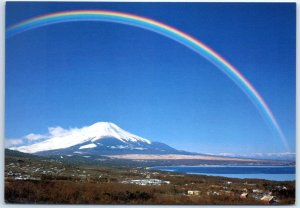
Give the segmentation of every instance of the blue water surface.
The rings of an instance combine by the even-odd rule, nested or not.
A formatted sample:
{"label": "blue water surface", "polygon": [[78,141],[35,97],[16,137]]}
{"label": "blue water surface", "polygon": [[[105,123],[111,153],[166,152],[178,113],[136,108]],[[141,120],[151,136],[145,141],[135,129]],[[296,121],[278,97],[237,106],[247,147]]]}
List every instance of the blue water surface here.
{"label": "blue water surface", "polygon": [[149,168],[149,169],[165,171],[171,171],[180,173],[195,174],[207,175],[212,176],[220,176],[232,178],[244,178],[261,179],[281,181],[291,181],[295,180],[295,166],[157,166]]}

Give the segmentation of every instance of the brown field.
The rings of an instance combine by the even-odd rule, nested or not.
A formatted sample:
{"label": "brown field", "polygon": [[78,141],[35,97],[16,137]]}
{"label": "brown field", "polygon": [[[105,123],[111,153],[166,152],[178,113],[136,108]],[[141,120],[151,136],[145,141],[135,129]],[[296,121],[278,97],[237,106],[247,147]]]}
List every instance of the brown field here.
{"label": "brown field", "polygon": [[126,154],[124,155],[106,155],[107,157],[114,158],[122,159],[139,160],[182,160],[186,159],[190,160],[194,159],[195,160],[214,160],[221,161],[219,160],[226,161],[238,161],[251,162],[256,161],[258,160],[248,159],[235,158],[223,157],[212,156],[200,155],[182,155],[174,154],[156,155],[152,155],[142,154],[144,155],[138,154]]}

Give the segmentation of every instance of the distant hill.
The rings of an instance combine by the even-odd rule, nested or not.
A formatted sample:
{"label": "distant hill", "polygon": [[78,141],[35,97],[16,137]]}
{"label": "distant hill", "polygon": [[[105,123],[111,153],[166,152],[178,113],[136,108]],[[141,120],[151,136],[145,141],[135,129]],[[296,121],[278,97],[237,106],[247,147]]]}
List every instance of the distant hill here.
{"label": "distant hill", "polygon": [[222,153],[217,155],[221,156],[238,158],[246,158],[262,160],[271,160],[288,161],[295,162],[296,160],[296,154],[294,153],[284,152],[286,153],[248,153],[240,154]]}
{"label": "distant hill", "polygon": [[5,149],[5,156],[15,157],[34,158],[43,158],[37,155],[26,153],[21,152],[13,150],[7,149]]}

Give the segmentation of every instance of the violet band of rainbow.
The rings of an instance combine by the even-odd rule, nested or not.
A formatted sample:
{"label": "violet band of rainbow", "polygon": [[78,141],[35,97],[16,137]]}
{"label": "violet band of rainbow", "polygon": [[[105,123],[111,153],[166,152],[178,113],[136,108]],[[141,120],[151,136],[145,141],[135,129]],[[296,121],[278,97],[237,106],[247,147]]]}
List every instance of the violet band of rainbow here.
{"label": "violet band of rainbow", "polygon": [[74,11],[67,11],[55,13],[52,13],[27,20],[8,28],[6,31],[6,39],[10,38],[20,33],[37,28],[53,24],[69,22],[84,21],[101,21],[117,23],[129,25],[141,28],[155,32],[174,40],[179,43],[189,48],[208,60],[229,77],[243,91],[257,108],[263,118],[272,130],[273,134],[280,139],[284,145],[285,149],[289,151],[289,147],[286,139],[278,123],[271,110],[258,92],[246,78],[232,65],[216,52],[200,41],[193,37],[175,28],[160,22],[144,17],[126,13],[102,10],[78,10]]}

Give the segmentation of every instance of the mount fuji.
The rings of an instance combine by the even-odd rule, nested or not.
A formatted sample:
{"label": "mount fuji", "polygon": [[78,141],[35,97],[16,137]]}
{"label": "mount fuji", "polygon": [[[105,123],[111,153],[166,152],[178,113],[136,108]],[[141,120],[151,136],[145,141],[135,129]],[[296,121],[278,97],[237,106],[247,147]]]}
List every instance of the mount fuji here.
{"label": "mount fuji", "polygon": [[46,140],[29,145],[9,148],[10,149],[26,153],[30,153],[40,155],[55,155],[86,154],[98,156],[103,155],[137,154],[193,154],[188,152],[177,150],[163,143],[151,141],[135,135],[124,130],[112,123],[108,122],[99,122],[90,126],[63,132],[57,135],[51,135]]}

